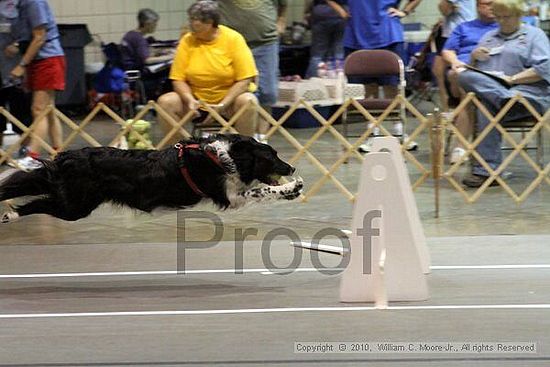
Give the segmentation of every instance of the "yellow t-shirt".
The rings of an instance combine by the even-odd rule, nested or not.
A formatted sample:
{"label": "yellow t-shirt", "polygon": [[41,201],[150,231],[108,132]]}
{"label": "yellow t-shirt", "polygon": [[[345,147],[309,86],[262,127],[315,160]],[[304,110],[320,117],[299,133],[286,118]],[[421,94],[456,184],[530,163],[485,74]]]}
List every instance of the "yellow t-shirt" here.
{"label": "yellow t-shirt", "polygon": [[215,104],[220,102],[234,83],[240,80],[254,77],[258,74],[252,54],[241,34],[227,27],[219,25],[219,33],[217,38],[210,42],[198,41],[191,32],[187,34],[180,40],[169,75],[170,80],[181,80],[187,82],[196,98],[207,103]]}

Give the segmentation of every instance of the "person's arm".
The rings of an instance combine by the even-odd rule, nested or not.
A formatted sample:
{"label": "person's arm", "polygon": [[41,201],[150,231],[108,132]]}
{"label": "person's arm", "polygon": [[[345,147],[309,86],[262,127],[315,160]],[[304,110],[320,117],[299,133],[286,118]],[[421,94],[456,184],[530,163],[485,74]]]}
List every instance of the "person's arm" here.
{"label": "person's arm", "polygon": [[22,57],[20,62],[11,72],[11,76],[15,78],[20,78],[24,75],[26,66],[32,62],[45,42],[47,34],[46,25],[41,25],[32,29],[32,39],[27,49]]}
{"label": "person's arm", "polygon": [[222,111],[234,102],[235,99],[240,95],[249,91],[249,85],[255,81],[253,77],[240,80],[235,82],[228,91],[224,98],[220,102],[221,105],[220,112]]}
{"label": "person's arm", "polygon": [[490,57],[490,51],[487,47],[479,46],[471,52],[470,57],[470,63],[472,66],[476,66],[477,62],[480,61],[487,61]]}
{"label": "person's arm", "polygon": [[165,55],[155,56],[151,56],[147,58],[146,57],[145,64],[152,64],[159,63],[172,60],[174,58],[174,54],[172,51],[172,53]]}
{"label": "person's arm", "polygon": [[458,55],[464,48],[461,40],[464,39],[464,31],[462,26],[458,25],[452,32],[446,41],[441,52],[441,56],[444,61],[455,71],[460,71],[459,69],[463,68],[465,63],[459,59]]}
{"label": "person's arm", "polygon": [[238,96],[249,91],[250,84],[254,82],[258,75],[258,71],[255,64],[253,55],[245,40],[241,35],[237,34],[232,40],[232,42],[226,46],[231,53],[234,78],[234,82],[220,102],[223,106],[219,109],[222,111],[232,104]]}
{"label": "person's arm", "polygon": [[19,56],[19,44],[13,34],[11,34],[5,39],[6,43],[6,45],[3,51],[5,56],[10,59]]}
{"label": "person's arm", "polygon": [[529,68],[511,76],[506,76],[505,78],[509,85],[525,84],[529,84],[537,82],[544,79],[538,74],[534,68]]}
{"label": "person's arm", "polygon": [[305,17],[312,14],[311,13],[313,9],[314,0],[305,0],[304,5],[304,17]]}
{"label": "person's arm", "polygon": [[189,110],[193,111],[197,111],[199,107],[199,102],[195,98],[192,92],[191,88],[186,81],[182,80],[172,80],[172,85],[174,90],[179,96],[183,104],[187,106]]}
{"label": "person's arm", "polygon": [[441,14],[446,17],[456,12],[457,8],[456,4],[448,0],[441,0],[438,4],[438,9]]}
{"label": "person's arm", "polygon": [[160,55],[154,53],[155,50],[151,48],[148,40],[140,33],[138,37],[137,35],[134,39],[127,40],[124,36],[122,43],[126,45],[130,50],[130,54],[135,54],[140,59],[135,61],[139,65],[147,65],[159,63],[172,60],[174,57],[175,50],[168,54],[164,54]]}
{"label": "person's arm", "polygon": [[452,69],[456,71],[456,69],[463,67],[464,63],[460,60],[459,60],[455,51],[453,50],[445,49],[441,51],[441,55],[443,59],[447,64],[451,66]]}
{"label": "person's arm", "polygon": [[341,18],[345,19],[349,18],[349,14],[346,10],[345,8],[335,1],[331,0],[326,0],[326,2],[332,9],[338,13]]}
{"label": "person's arm", "polygon": [[283,34],[286,28],[286,14],[287,8],[286,1],[284,2],[279,1],[277,19],[277,29],[279,34]]}
{"label": "person's arm", "polygon": [[304,14],[303,18],[305,23],[309,26],[311,26],[312,18],[312,14],[314,1],[312,0],[305,0],[304,7]]}
{"label": "person's arm", "polygon": [[13,42],[11,43],[5,47],[4,51],[4,55],[9,58],[13,58],[17,56],[19,53],[19,43],[17,42]]}
{"label": "person's arm", "polygon": [[409,0],[409,1],[401,10],[394,8],[393,7],[388,9],[388,14],[392,17],[397,17],[402,18],[408,15],[413,12],[420,3],[423,0]]}

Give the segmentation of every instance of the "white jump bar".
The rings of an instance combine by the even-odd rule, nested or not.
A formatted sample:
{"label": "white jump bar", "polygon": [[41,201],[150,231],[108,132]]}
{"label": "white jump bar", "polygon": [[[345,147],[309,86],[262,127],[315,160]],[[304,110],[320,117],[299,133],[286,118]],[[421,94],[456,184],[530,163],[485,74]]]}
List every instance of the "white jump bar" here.
{"label": "white jump bar", "polygon": [[291,242],[291,246],[300,248],[333,254],[343,256],[348,254],[349,250],[344,248],[340,246],[335,246],[319,244],[315,244],[307,242]]}

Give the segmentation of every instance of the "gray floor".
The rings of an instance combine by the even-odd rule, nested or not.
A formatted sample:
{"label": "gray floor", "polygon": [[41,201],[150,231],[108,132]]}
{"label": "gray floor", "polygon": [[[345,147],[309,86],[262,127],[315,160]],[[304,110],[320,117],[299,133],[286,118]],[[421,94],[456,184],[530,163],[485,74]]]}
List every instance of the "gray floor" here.
{"label": "gray floor", "polygon": [[[372,304],[343,304],[338,301],[340,257],[321,253],[321,262],[337,273],[328,276],[312,268],[310,253],[304,250],[299,271],[283,275],[267,271],[271,266],[284,267],[293,261],[294,249],[282,238],[275,239],[266,258],[259,241],[271,230],[281,227],[291,229],[304,241],[324,227],[349,228],[352,205],[329,182],[307,203],[292,202],[250,207],[236,212],[217,213],[224,224],[223,241],[215,246],[186,251],[186,274],[175,274],[183,251],[178,248],[178,218],[175,212],[159,212],[147,215],[105,205],[80,222],[69,223],[43,216],[27,218],[0,228],[0,365],[21,366],[84,366],[261,365],[350,366],[371,364],[379,366],[550,366],[550,228],[549,189],[543,185],[523,204],[518,206],[499,188],[491,188],[477,204],[468,204],[447,184],[443,185],[441,216],[434,219],[433,181],[414,192],[434,266],[428,278],[431,298],[422,302],[391,302],[388,310],[374,310]],[[306,354],[294,353],[294,342],[449,342],[458,343],[536,342],[537,353],[356,353]],[[242,258],[244,274],[234,274],[236,257],[235,230],[257,228],[258,235],[245,243]],[[213,234],[210,222],[198,219],[189,221],[185,240],[205,240]],[[327,135],[314,147],[326,165],[336,160],[335,142]],[[337,176],[355,192],[360,164],[352,161],[337,172]],[[304,158],[296,164],[307,186],[321,175]],[[523,188],[530,173],[518,162],[513,169],[512,184]],[[279,135],[271,143],[288,159],[293,151]],[[427,165],[426,144],[421,141],[421,149],[414,154]],[[90,128],[108,131],[113,127],[99,120]],[[303,141],[314,132],[310,130],[292,131]],[[211,211],[213,207],[204,205],[196,209]]]}

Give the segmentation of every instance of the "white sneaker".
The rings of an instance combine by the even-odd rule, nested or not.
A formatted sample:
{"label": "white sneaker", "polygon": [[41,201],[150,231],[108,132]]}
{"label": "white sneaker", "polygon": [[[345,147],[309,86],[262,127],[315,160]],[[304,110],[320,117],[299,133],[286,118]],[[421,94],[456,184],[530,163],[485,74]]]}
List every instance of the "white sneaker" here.
{"label": "white sneaker", "polygon": [[259,142],[264,144],[268,144],[268,139],[266,138],[266,134],[255,133],[254,136],[255,139]]}
{"label": "white sneaker", "polygon": [[[415,141],[409,140],[407,144],[406,149],[408,151],[414,151],[418,149],[418,143]],[[403,142],[408,139],[408,134],[404,134],[403,137]]]}
{"label": "white sneaker", "polygon": [[371,136],[380,136],[380,128],[378,126],[374,126],[374,124],[373,123],[369,123],[368,126],[369,130],[370,128],[374,128],[373,129],[371,133]]}
{"label": "white sneaker", "polygon": [[[464,149],[460,147],[455,147],[452,152],[451,155],[449,162],[452,164],[454,164],[460,161],[461,159],[466,153],[465,149]],[[465,162],[467,160],[466,158]]]}
{"label": "white sneaker", "polygon": [[29,156],[26,157],[17,159],[8,162],[8,165],[15,168],[18,168],[24,171],[30,171],[43,167],[43,164],[39,161]]}
{"label": "white sneaker", "polygon": [[397,136],[399,136],[398,137],[403,135],[403,123],[401,122],[396,122],[398,123],[394,123],[392,131],[392,135]]}
{"label": "white sneaker", "polygon": [[366,141],[357,148],[359,152],[366,153],[370,152],[372,149],[373,142],[373,138],[368,138]]}

